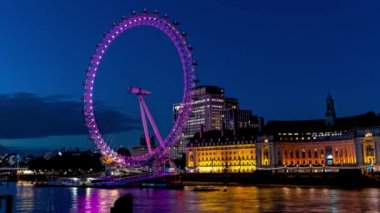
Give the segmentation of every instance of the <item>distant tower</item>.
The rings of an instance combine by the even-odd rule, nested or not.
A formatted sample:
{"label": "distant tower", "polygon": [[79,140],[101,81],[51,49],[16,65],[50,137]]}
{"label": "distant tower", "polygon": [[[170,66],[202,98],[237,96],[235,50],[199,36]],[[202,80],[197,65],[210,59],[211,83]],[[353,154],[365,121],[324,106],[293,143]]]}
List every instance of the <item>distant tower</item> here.
{"label": "distant tower", "polygon": [[335,108],[334,105],[334,101],[330,93],[330,91],[326,100],[326,107],[325,120],[325,124],[327,127],[331,127],[334,126],[336,118]]}

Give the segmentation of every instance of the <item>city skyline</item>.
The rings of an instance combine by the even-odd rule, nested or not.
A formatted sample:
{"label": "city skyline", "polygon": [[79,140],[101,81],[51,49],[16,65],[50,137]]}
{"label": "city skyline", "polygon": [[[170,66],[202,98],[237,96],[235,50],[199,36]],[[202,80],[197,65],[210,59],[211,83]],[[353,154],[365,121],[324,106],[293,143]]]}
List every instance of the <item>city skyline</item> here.
{"label": "city skyline", "polygon": [[[81,145],[91,147],[92,143],[87,138],[87,133],[79,129],[85,127],[80,114],[84,75],[90,57],[104,32],[110,28],[110,23],[119,21],[121,16],[129,16],[132,10],[157,9],[182,23],[180,28],[188,33],[190,42],[194,47],[194,57],[200,63],[196,73],[203,85],[216,85],[226,89],[227,95],[238,98],[243,108],[252,109],[253,114],[261,116],[266,120],[323,118],[324,102],[329,90],[334,98],[338,118],[372,111],[379,112],[380,101],[376,99],[379,87],[376,80],[380,76],[376,71],[379,67],[378,52],[380,31],[375,27],[379,16],[372,5],[336,2],[322,3],[297,1],[287,4],[278,1],[274,4],[259,2],[250,3],[219,1],[183,3],[173,2],[147,6],[147,1],[127,3],[123,2],[106,3],[99,1],[92,3],[78,3],[74,6],[64,2],[47,2],[32,3],[26,1],[22,3],[6,2],[1,8],[4,31],[0,36],[0,43],[4,48],[0,52],[1,86],[1,109],[5,109],[9,100],[22,104],[23,114],[18,111],[6,115],[6,120],[13,123],[26,122],[33,131],[36,123],[29,121],[37,118],[44,122],[38,123],[42,129],[64,121],[65,114],[50,121],[47,117],[64,112],[76,113],[68,123],[76,128],[59,126],[47,133],[22,136],[22,129],[15,128],[11,136],[0,137],[0,145],[8,147],[57,147]],[[167,132],[171,123],[171,104],[178,102],[181,98],[182,78],[178,59],[170,41],[157,31],[143,28],[124,35],[115,42],[102,63],[95,88],[95,95],[105,114],[115,112],[122,126],[111,126],[116,118],[104,121],[104,131],[115,132],[119,129],[131,131],[137,129],[142,133],[137,114],[138,110],[136,97],[126,95],[127,86],[138,85],[154,92],[147,102],[161,131]],[[68,106],[60,111],[44,108],[46,113],[35,114],[27,100],[32,100],[45,106]],[[9,122],[0,128],[10,128]],[[164,70],[168,77],[161,77]],[[118,135],[122,139],[130,136]],[[160,79],[160,84],[156,84],[156,79]],[[136,131],[134,137],[141,135]],[[1,135],[8,135],[2,130]]]}

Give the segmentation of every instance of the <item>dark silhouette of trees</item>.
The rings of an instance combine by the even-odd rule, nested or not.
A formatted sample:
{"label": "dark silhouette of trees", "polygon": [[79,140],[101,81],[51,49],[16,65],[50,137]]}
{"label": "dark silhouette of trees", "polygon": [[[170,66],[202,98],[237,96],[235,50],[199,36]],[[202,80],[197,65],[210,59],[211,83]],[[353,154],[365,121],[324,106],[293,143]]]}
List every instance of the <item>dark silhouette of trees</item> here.
{"label": "dark silhouette of trees", "polygon": [[184,169],[186,166],[186,154],[183,153],[180,157],[173,160],[173,161],[177,167],[177,168]]}
{"label": "dark silhouette of trees", "polygon": [[118,149],[117,152],[118,154],[128,157],[132,156],[131,155],[130,151],[126,148],[124,147],[122,147]]}
{"label": "dark silhouette of trees", "polygon": [[104,166],[101,163],[101,155],[98,153],[94,153],[90,151],[83,152],[79,152],[64,152],[56,155],[48,159],[42,157],[38,157],[34,159],[29,162],[29,169],[34,170],[53,170],[58,171],[63,174],[73,174],[93,172],[99,172],[104,170]]}

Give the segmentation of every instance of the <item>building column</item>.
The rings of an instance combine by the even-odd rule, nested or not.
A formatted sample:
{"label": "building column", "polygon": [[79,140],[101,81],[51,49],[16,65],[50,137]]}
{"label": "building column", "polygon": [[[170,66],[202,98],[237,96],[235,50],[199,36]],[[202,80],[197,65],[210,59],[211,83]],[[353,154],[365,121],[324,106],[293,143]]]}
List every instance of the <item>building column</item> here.
{"label": "building column", "polygon": [[270,155],[269,157],[270,161],[269,163],[272,168],[276,166],[276,158],[277,160],[276,153],[276,147],[275,147],[273,142],[271,142],[273,141],[269,142],[268,149],[269,147],[269,155]]}
{"label": "building column", "polygon": [[261,148],[262,144],[261,143],[257,143],[256,146],[256,168],[260,168],[262,167],[261,160]]}
{"label": "building column", "polygon": [[380,164],[380,138],[376,138],[375,141],[375,160],[376,160],[375,164],[379,166]]}
{"label": "building column", "polygon": [[196,169],[198,168],[197,155],[198,153],[196,148],[194,151],[193,149],[193,159],[192,159],[194,163],[194,164],[193,168]]}
{"label": "building column", "polygon": [[364,161],[363,160],[363,148],[362,141],[360,139],[356,139],[355,142],[355,152],[356,162],[357,166],[362,166]]}

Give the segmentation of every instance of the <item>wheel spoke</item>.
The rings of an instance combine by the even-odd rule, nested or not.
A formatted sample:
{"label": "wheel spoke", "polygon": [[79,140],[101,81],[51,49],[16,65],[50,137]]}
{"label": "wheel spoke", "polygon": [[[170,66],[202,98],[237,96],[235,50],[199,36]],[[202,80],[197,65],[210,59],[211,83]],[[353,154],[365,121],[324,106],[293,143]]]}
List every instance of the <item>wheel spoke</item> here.
{"label": "wheel spoke", "polygon": [[[120,166],[139,167],[148,163],[154,158],[158,159],[166,155],[172,146],[177,143],[181,134],[187,123],[191,109],[191,104],[195,85],[194,81],[195,77],[195,68],[196,62],[192,57],[191,46],[189,46],[185,39],[186,34],[180,32],[177,24],[173,24],[169,21],[167,16],[160,17],[158,12],[151,14],[144,12],[141,14],[134,14],[128,18],[123,18],[118,24],[114,24],[110,30],[104,34],[103,39],[97,44],[96,49],[90,60],[90,64],[86,72],[86,78],[84,84],[84,91],[83,98],[84,108],[83,112],[85,119],[87,128],[89,132],[89,136],[93,141],[102,154],[107,156],[114,162]],[[149,26],[158,29],[167,35],[175,46],[180,57],[184,79],[184,93],[182,99],[182,107],[174,124],[171,130],[164,140],[162,139],[155,122],[143,98],[139,99],[141,115],[145,137],[149,153],[138,156],[134,156],[126,158],[116,153],[105,141],[98,128],[94,114],[93,107],[93,98],[94,84],[99,65],[107,49],[116,38],[125,31],[138,26]],[[147,115],[156,137],[161,145],[153,149],[150,142],[149,133],[145,113]]]}

